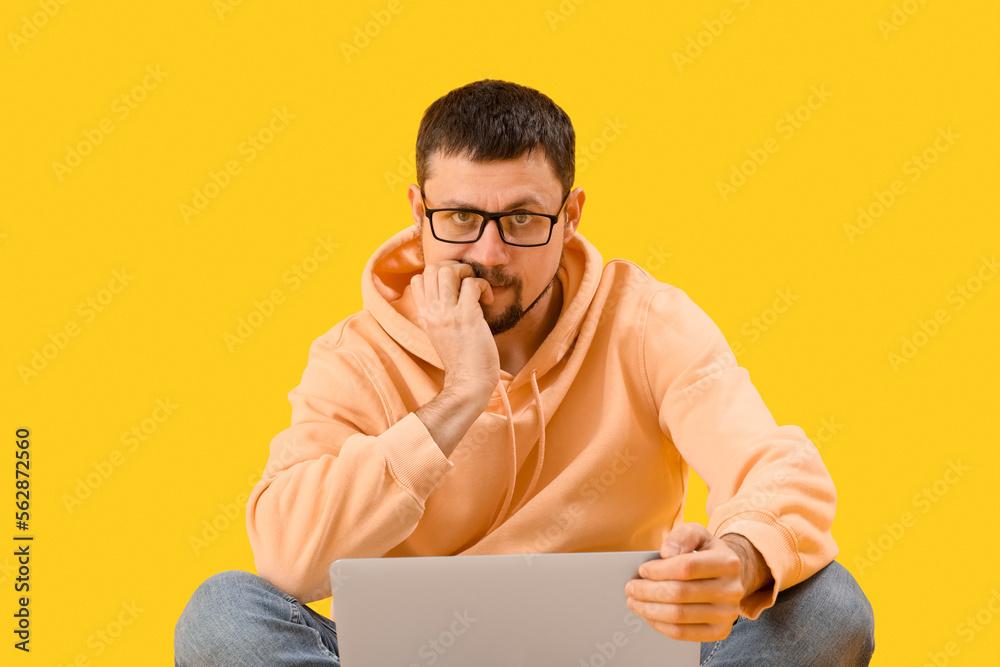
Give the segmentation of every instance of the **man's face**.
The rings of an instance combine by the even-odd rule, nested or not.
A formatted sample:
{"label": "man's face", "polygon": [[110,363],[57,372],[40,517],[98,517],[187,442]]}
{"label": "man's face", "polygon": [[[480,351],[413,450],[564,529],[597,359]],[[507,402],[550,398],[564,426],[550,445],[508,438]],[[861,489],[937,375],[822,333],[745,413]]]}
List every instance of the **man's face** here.
{"label": "man's face", "polygon": [[[494,336],[509,330],[550,290],[557,273],[564,246],[576,230],[583,191],[574,190],[546,246],[518,247],[506,244],[500,237],[496,221],[489,222],[478,242],[465,244],[451,244],[434,239],[423,211],[419,187],[412,185],[408,194],[415,224],[421,236],[421,247],[425,265],[445,260],[455,260],[469,265],[477,276],[488,281],[493,288],[494,302],[483,306],[484,316]],[[561,183],[541,150],[535,150],[529,156],[494,162],[473,162],[464,155],[447,157],[437,154],[431,157],[423,191],[428,208],[465,208],[496,212],[525,211],[555,215],[563,200]]]}

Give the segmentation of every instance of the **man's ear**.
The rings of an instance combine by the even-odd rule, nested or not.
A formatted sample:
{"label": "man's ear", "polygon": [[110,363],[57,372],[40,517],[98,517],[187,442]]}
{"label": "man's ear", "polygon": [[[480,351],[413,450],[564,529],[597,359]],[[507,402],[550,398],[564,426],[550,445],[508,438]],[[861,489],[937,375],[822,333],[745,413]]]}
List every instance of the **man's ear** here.
{"label": "man's ear", "polygon": [[567,217],[564,226],[564,245],[568,243],[576,231],[581,219],[583,205],[586,198],[585,193],[582,188],[577,188],[569,194],[566,206],[566,213]]}
{"label": "man's ear", "polygon": [[421,191],[419,186],[415,184],[411,184],[408,189],[407,196],[410,204],[412,217],[418,234],[422,233],[422,225],[424,217],[424,210],[421,198]]}

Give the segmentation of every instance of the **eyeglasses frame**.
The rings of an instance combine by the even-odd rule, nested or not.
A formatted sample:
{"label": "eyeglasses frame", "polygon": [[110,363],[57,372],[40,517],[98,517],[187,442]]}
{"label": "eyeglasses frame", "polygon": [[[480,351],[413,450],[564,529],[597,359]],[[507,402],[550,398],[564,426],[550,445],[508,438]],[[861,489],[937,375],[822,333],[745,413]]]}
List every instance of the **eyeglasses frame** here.
{"label": "eyeglasses frame", "polygon": [[[509,211],[499,212],[490,212],[473,209],[459,208],[445,208],[431,209],[427,207],[423,192],[421,188],[421,199],[424,211],[430,225],[432,234],[436,240],[447,243],[456,244],[469,244],[477,242],[481,237],[490,221],[495,221],[501,239],[505,244],[517,247],[539,247],[547,245],[551,241],[552,231],[562,214],[570,193],[566,194],[557,213],[553,215],[527,211],[519,213]],[[470,213],[482,216],[483,220],[478,234],[475,239],[464,241],[456,241],[446,240],[438,237],[434,229],[433,220],[433,214],[444,211],[457,211]],[[499,218],[513,215],[530,215],[548,218],[551,224],[545,243],[527,244],[512,243],[505,238],[502,226],[499,222]]]}

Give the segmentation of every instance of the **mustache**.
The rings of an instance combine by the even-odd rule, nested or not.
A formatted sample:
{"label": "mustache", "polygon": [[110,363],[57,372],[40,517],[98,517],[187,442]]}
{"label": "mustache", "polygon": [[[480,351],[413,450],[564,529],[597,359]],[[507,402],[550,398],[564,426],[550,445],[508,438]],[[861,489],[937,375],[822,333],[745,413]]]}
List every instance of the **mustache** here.
{"label": "mustache", "polygon": [[517,277],[509,275],[501,269],[496,267],[487,267],[474,261],[468,260],[458,260],[462,263],[471,267],[476,277],[484,279],[492,285],[501,286],[506,286],[519,285],[520,281]]}

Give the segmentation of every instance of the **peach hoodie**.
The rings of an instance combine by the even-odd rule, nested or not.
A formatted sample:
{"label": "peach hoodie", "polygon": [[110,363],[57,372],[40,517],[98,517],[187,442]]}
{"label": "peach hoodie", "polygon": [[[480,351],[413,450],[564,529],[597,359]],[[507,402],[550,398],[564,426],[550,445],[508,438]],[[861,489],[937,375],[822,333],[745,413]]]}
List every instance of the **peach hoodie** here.
{"label": "peach hoodie", "polygon": [[258,574],[304,603],[331,596],[328,568],[338,558],[642,550],[660,550],[664,530],[682,521],[689,465],[708,483],[709,530],[715,534],[740,533],[752,542],[770,565],[776,584],[743,599],[740,613],[751,619],[773,604],[776,593],[812,575],[839,553],[830,531],[835,509],[835,488],[816,448],[797,426],[778,426],[714,322],[679,289],[660,282],[632,262],[612,259],[605,267],[597,249],[578,233],[567,247],[558,275],[565,297],[556,327],[516,377],[503,371],[491,402],[447,459],[414,413],[442,390],[443,370],[434,348],[417,324],[408,282],[421,268],[415,231],[410,227],[387,240],[368,261],[361,283],[365,309],[346,318],[312,343],[300,384],[290,392],[291,425],[272,440],[267,468],[247,501],[247,525]]}

